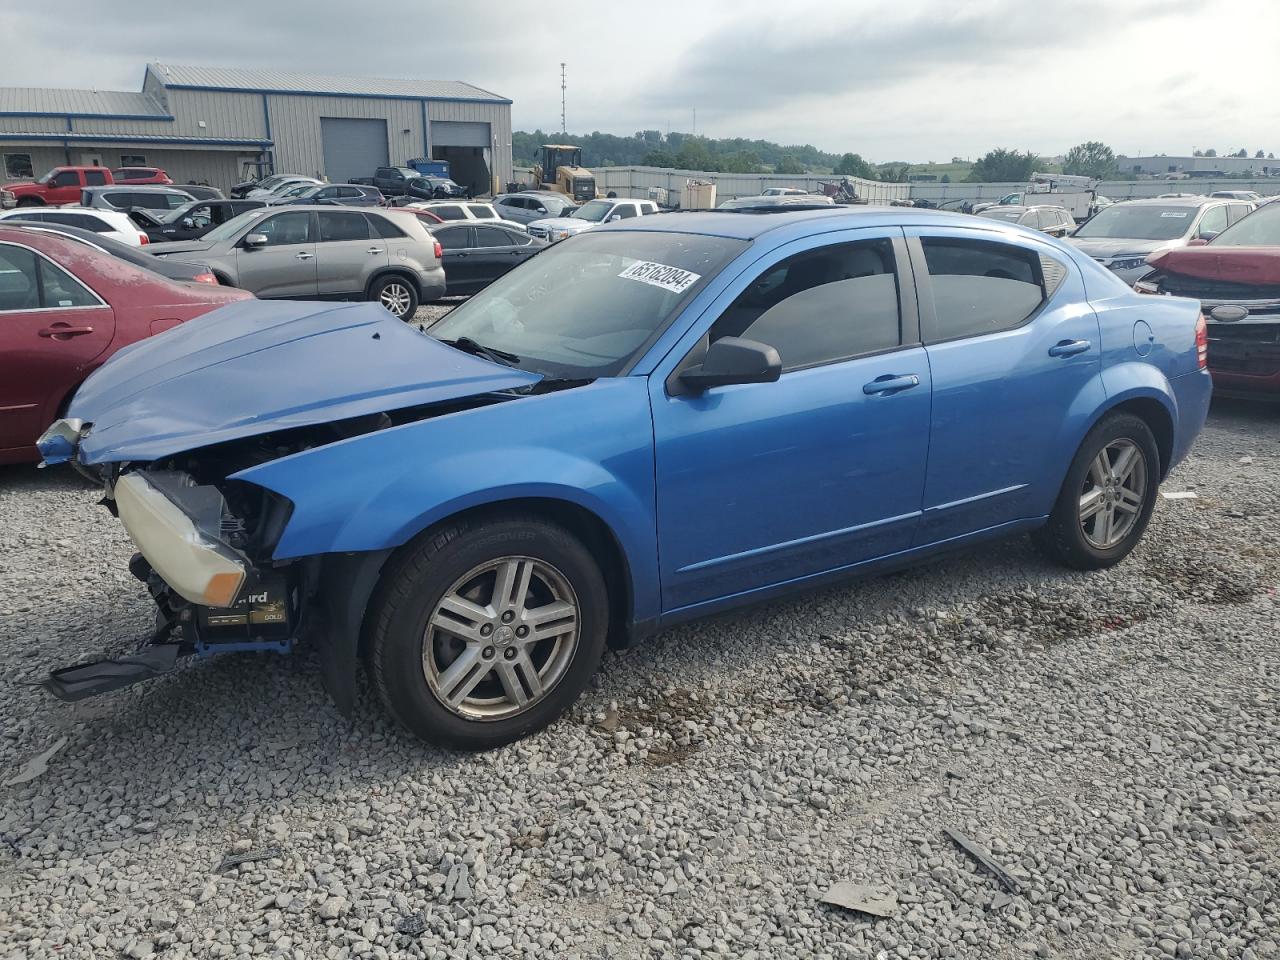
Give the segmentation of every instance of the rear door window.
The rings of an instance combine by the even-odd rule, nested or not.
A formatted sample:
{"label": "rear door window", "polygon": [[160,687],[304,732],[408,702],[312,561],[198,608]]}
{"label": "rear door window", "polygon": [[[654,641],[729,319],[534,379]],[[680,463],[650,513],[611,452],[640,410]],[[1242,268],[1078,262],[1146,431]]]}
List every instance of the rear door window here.
{"label": "rear door window", "polygon": [[779,353],[785,371],[838,361],[901,346],[901,319],[894,249],[888,238],[827,246],[798,254],[765,270],[734,302],[714,324],[710,333],[712,341],[728,336],[748,338],[773,346]]}
{"label": "rear door window", "polygon": [[39,264],[44,305],[49,308],[60,308],[94,306],[99,304],[99,299],[82,284],[63,269],[39,257]]}
{"label": "rear door window", "polygon": [[106,175],[104,170],[89,170],[85,172],[85,184],[90,186],[103,185],[107,183]]}
{"label": "rear door window", "polygon": [[466,219],[466,213],[460,205],[449,205],[436,205],[428,208],[431,212],[446,221],[453,221]]}
{"label": "rear door window", "polygon": [[999,332],[1019,327],[1036,312],[1065,278],[1066,268],[1055,260],[1015,246],[983,240],[945,237],[922,237],[921,241],[926,261],[935,314],[931,321],[926,317],[925,341],[932,343]]}
{"label": "rear door window", "polygon": [[498,247],[511,246],[514,242],[510,233],[497,227],[485,226],[477,226],[475,230],[476,234],[476,247]]}
{"label": "rear door window", "polygon": [[475,219],[496,219],[497,215],[495,210],[488,206],[483,204],[476,204],[474,205],[468,205],[468,208]]}

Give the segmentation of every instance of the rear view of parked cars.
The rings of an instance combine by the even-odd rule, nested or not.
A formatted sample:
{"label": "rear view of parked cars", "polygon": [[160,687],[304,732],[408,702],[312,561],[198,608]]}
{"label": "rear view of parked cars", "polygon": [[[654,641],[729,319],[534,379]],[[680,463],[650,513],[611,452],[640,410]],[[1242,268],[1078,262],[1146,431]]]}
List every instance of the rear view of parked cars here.
{"label": "rear view of parked cars", "polygon": [[1026,206],[1010,205],[996,205],[980,211],[977,216],[1030,227],[1055,237],[1065,237],[1076,228],[1076,221],[1064,207],[1047,205]]}

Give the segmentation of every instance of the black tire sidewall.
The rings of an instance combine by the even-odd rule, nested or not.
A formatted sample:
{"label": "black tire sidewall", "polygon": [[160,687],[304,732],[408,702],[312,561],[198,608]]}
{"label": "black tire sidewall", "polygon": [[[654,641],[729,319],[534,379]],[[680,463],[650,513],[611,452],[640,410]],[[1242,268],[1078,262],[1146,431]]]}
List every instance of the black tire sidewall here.
{"label": "black tire sidewall", "polygon": [[380,304],[380,298],[385,287],[392,283],[398,283],[402,285],[408,290],[410,297],[410,305],[404,316],[396,318],[405,321],[411,321],[420,303],[420,297],[415,284],[407,278],[397,275],[391,275],[380,278],[373,283],[370,293],[370,300]]}
{"label": "black tire sidewall", "polygon": [[[1049,532],[1065,555],[1060,558],[1074,566],[1090,569],[1099,569],[1113,565],[1124,559],[1139,543],[1150,521],[1158,494],[1161,471],[1160,455],[1154,436],[1144,420],[1130,414],[1117,414],[1108,417],[1094,427],[1086,437],[1071,464],[1051,520]],[[1147,483],[1143,504],[1136,524],[1120,543],[1108,549],[1097,548],[1087,540],[1079,520],[1079,492],[1092,462],[1103,448],[1118,439],[1129,439],[1137,445],[1146,459]]]}
{"label": "black tire sidewall", "polygon": [[[444,538],[427,536],[384,576],[383,588],[379,590],[370,655],[374,679],[390,711],[407,728],[423,740],[456,749],[487,749],[515,741],[553,722],[585,689],[603,654],[609,621],[608,596],[601,572],[584,545],[560,527],[534,519],[511,518],[478,523],[460,531],[447,531]],[[532,709],[510,718],[490,721],[469,720],[451,712],[432,693],[424,675],[422,661],[427,622],[442,595],[466,572],[497,557],[518,555],[543,560],[561,571],[578,597],[580,631],[577,651],[555,687]]]}

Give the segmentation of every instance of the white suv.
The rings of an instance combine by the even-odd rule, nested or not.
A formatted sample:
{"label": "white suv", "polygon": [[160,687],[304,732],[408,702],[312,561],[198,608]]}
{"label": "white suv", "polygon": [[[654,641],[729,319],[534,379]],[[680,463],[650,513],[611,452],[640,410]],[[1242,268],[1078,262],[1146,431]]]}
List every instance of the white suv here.
{"label": "white suv", "polygon": [[524,232],[526,228],[525,224],[503,218],[491,203],[472,201],[419,201],[407,204],[408,208],[430,212],[445,221],[471,220],[476,221],[491,221]]}
{"label": "white suv", "polygon": [[58,207],[23,207],[0,212],[0,219],[19,219],[24,221],[53,223],[85,229],[135,247],[147,244],[150,238],[123,211],[67,205]]}
{"label": "white suv", "polygon": [[567,216],[533,221],[528,226],[528,232],[532,236],[554,242],[591,229],[601,224],[629,218],[658,213],[658,207],[654,201],[623,199],[596,199],[587,202]]}

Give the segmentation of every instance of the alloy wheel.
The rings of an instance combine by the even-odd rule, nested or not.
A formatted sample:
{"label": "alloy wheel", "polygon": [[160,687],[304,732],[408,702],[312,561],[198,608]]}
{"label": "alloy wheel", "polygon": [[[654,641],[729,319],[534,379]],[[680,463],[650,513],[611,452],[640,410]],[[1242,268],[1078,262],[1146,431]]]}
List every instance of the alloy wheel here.
{"label": "alloy wheel", "polygon": [[393,282],[387,284],[382,288],[379,298],[381,305],[397,317],[402,318],[407,314],[411,301],[410,291],[402,284]]}
{"label": "alloy wheel", "polygon": [[520,555],[492,560],[467,572],[445,593],[428,620],[423,643],[423,670],[431,691],[448,710],[467,719],[498,721],[529,710],[550,692],[571,664],[579,641],[580,615],[575,591],[561,572],[546,562]]}
{"label": "alloy wheel", "polygon": [[1083,534],[1088,543],[1097,549],[1110,549],[1118,545],[1132,532],[1142,513],[1147,491],[1147,460],[1142,450],[1133,440],[1118,438],[1107,444],[1093,460],[1085,477],[1080,496],[1078,514]]}

